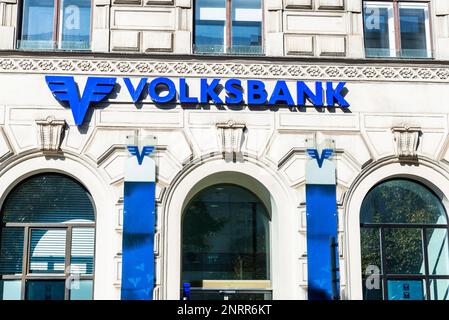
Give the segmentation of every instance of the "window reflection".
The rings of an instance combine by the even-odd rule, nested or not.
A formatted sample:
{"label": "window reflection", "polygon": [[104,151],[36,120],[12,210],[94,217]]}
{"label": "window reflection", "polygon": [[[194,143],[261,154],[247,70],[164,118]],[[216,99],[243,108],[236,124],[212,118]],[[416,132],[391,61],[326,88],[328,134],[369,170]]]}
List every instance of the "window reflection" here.
{"label": "window reflection", "polygon": [[262,0],[234,0],[230,1],[222,0],[199,0],[195,2],[195,36],[194,51],[197,53],[219,53],[242,54],[262,54]]}
{"label": "window reflection", "polygon": [[449,279],[436,279],[430,281],[430,287],[431,299],[434,300],[449,300]]}
{"label": "window reflection", "polygon": [[61,49],[88,49],[90,42],[90,35],[91,21],[90,17],[91,13],[91,0],[62,0],[62,9],[63,15],[61,29],[62,36],[61,37]]}
{"label": "window reflection", "polygon": [[401,42],[402,56],[409,57],[427,57],[427,50],[426,21],[428,18],[426,17],[427,11],[420,8],[409,8],[405,6],[400,6],[400,20]]}
{"label": "window reflection", "polygon": [[226,12],[226,0],[196,0],[195,23],[195,47],[198,52],[202,52],[221,53],[225,51],[225,34]]}
{"label": "window reflection", "polygon": [[22,45],[28,45],[37,49],[52,49],[53,45],[54,27],[53,28],[54,12],[54,0],[24,0],[23,7],[22,37]]}
{"label": "window reflection", "polygon": [[17,45],[21,49],[39,49],[50,50],[54,49],[75,50],[84,50],[89,49],[90,45],[91,15],[91,0],[24,0],[23,7],[21,35]]}
{"label": "window reflection", "polygon": [[386,274],[424,274],[425,271],[424,266],[421,229],[384,228],[384,244],[383,244]]}
{"label": "window reflection", "polygon": [[365,43],[365,47],[369,56],[394,56],[394,32],[393,17],[394,17],[392,4],[372,4],[366,3],[364,10],[364,21]]}
{"label": "window reflection", "polygon": [[65,284],[65,280],[30,280],[26,282],[26,300],[64,300]]}
{"label": "window reflection", "polygon": [[183,225],[183,247],[182,276],[183,282],[188,282],[206,280],[262,280],[269,279],[269,217],[263,204],[252,193],[241,187],[230,185],[221,185],[208,188],[199,193],[191,202],[185,211]]}
{"label": "window reflection", "polygon": [[252,51],[255,53],[261,53],[262,41],[262,17],[261,2],[258,0],[232,0],[232,49],[233,53],[248,53]]}
{"label": "window reflection", "polygon": [[[362,275],[364,299],[412,300],[433,299],[447,299],[447,281],[449,281],[449,251],[446,213],[440,199],[430,190],[419,183],[405,179],[394,179],[381,183],[373,188],[366,196],[363,201],[360,214],[361,228],[361,249]],[[378,279],[377,286],[372,286],[375,275]],[[366,270],[377,270],[378,274],[374,275]]]}
{"label": "window reflection", "polygon": [[413,58],[432,58],[429,13],[429,4],[425,3],[391,0],[389,1],[364,1],[364,25],[365,51],[367,57],[390,57]]}
{"label": "window reflection", "polygon": [[[23,299],[92,299],[94,259],[95,227],[95,220],[94,209],[90,196],[85,188],[76,181],[66,176],[55,173],[45,173],[29,177],[15,187],[7,196],[1,209],[0,250],[0,300]],[[71,279],[75,280],[66,287],[65,282]]]}

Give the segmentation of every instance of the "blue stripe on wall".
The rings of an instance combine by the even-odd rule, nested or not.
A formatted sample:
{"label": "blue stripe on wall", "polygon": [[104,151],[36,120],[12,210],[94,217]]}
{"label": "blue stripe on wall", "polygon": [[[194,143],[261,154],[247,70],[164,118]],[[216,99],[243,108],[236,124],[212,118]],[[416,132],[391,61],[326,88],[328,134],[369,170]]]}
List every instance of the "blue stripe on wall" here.
{"label": "blue stripe on wall", "polygon": [[[331,265],[332,258],[331,255],[336,253],[336,249],[331,247],[331,241],[333,237],[337,242],[337,224],[336,189],[336,185],[306,184],[306,199],[307,221],[307,246],[308,268],[308,300],[332,300],[334,294],[332,286],[332,268],[336,266]],[[338,294],[339,290],[337,285],[336,291]]]}
{"label": "blue stripe on wall", "polygon": [[121,300],[152,300],[155,277],[154,251],[155,213],[155,182],[125,182],[124,191],[123,237],[122,256],[122,277]]}

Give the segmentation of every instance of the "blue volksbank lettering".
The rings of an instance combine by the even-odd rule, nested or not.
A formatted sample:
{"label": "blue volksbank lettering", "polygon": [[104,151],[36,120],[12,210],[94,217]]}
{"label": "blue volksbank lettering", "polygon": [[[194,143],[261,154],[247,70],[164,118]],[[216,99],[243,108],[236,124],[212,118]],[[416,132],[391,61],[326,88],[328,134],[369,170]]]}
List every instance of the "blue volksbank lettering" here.
{"label": "blue volksbank lettering", "polygon": [[[349,103],[345,100],[344,96],[346,89],[345,82],[338,82],[335,88],[332,82],[325,82],[325,89],[322,82],[315,82],[315,87],[313,91],[304,81],[297,81],[296,85],[297,95],[295,100],[285,80],[277,80],[271,95],[268,94],[265,83],[259,80],[247,80],[247,86],[246,103],[249,105],[272,105],[305,106],[308,99],[313,106],[320,107],[327,106],[332,108],[336,104],[341,107],[349,107]],[[189,104],[205,104],[209,103],[222,104],[224,103],[219,95],[222,87],[220,79],[200,79],[200,97],[189,96],[189,91],[187,82],[185,78],[179,78],[179,95],[174,82],[167,78],[157,78],[149,82],[148,87],[148,92],[150,99],[157,103],[162,103],[175,102],[175,97],[179,97],[179,102]],[[240,104],[245,102],[242,85],[242,81],[237,79],[230,79],[224,82],[226,104]],[[141,78],[136,88],[132,84],[130,78],[123,78],[133,102],[137,102],[142,94],[144,86],[148,80],[147,78]],[[161,94],[165,91],[165,95]]]}
{"label": "blue volksbank lettering", "polygon": [[[348,91],[345,86],[346,82],[338,82],[335,87],[333,82],[316,82],[313,90],[303,81],[296,81],[296,97],[292,93],[285,80],[277,80],[271,94],[267,91],[265,83],[259,80],[246,80],[246,95],[241,80],[231,78],[221,83],[222,79],[200,79],[200,97],[190,96],[188,83],[185,78],[181,78],[177,81],[178,89],[173,80],[163,77],[159,77],[150,81],[146,78],[141,78],[135,87],[129,78],[123,79],[132,101],[136,103],[142,100],[145,87],[149,97],[156,104],[176,103],[187,104],[206,104],[210,103],[219,104],[241,104],[245,103],[252,106],[259,105],[270,105],[305,106],[307,99],[313,106],[320,107],[326,106],[331,107],[338,106],[344,108],[349,107],[349,103],[345,100],[345,95]],[[68,103],[72,111],[75,122],[78,126],[82,124],[90,104],[104,100],[113,91],[117,78],[89,77],[81,97],[78,92],[78,88],[73,76],[45,76],[48,87],[59,101]],[[219,96],[224,88],[225,101]]]}

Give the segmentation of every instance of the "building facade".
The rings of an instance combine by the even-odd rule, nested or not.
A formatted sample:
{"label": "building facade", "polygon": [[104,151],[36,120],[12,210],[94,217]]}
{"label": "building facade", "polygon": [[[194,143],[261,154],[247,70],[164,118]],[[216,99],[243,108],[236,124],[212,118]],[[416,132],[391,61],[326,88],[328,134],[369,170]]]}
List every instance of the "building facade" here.
{"label": "building facade", "polygon": [[[183,283],[190,283],[192,298],[217,299],[308,299],[310,276],[308,246],[311,242],[307,190],[309,150],[332,149],[332,157],[324,161],[334,165],[338,254],[337,293],[340,299],[447,299],[449,290],[449,261],[447,213],[449,206],[449,49],[449,0],[400,1],[313,0],[0,0],[0,200],[2,223],[0,247],[0,299],[120,299],[122,290],[122,244],[125,197],[125,169],[130,141],[154,137],[155,185],[154,277],[153,299],[181,299]],[[51,88],[60,81],[74,90]],[[101,91],[107,78],[111,91]],[[67,96],[79,89],[75,100]]]}

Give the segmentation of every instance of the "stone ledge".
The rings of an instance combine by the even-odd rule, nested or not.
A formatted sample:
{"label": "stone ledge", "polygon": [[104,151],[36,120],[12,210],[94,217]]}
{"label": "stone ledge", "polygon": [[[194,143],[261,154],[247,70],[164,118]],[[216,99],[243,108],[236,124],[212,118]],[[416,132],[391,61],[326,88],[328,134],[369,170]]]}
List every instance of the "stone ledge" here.
{"label": "stone ledge", "polygon": [[183,60],[177,61],[167,61],[163,59],[103,59],[91,57],[87,58],[46,58],[24,57],[0,57],[0,73],[61,74],[97,74],[143,76],[203,77],[229,77],[267,79],[319,80],[358,81],[379,81],[436,82],[449,83],[449,66],[405,65],[401,66],[393,65],[338,63],[326,63],[324,58],[318,63],[314,64],[312,59],[308,64],[293,63],[259,63],[255,61],[235,62],[204,62]]}

